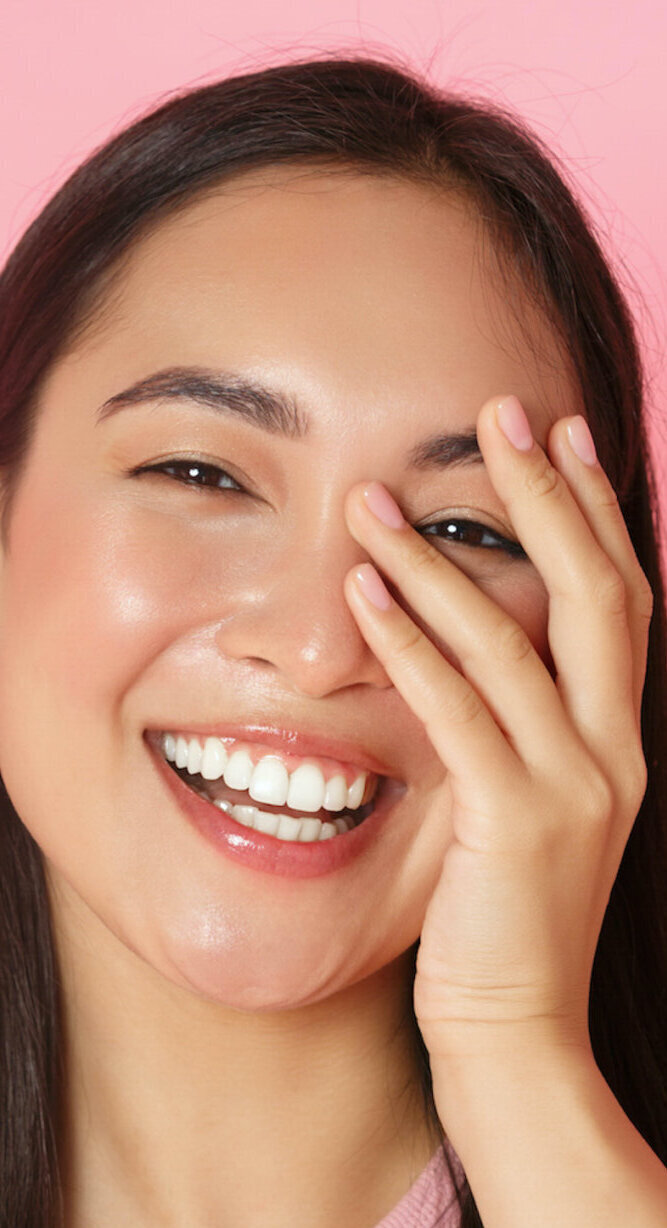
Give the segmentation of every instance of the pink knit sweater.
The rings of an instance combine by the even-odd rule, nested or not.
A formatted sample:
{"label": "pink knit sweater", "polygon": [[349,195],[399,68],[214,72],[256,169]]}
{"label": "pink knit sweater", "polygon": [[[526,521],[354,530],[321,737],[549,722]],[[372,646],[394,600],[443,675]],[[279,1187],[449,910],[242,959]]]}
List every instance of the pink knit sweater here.
{"label": "pink knit sweater", "polygon": [[[451,1178],[443,1155],[442,1148],[438,1148],[428,1164],[398,1204],[377,1224],[376,1228],[441,1228],[459,1228],[460,1214]],[[449,1154],[458,1180],[462,1175],[462,1168],[453,1150],[449,1147]]]}

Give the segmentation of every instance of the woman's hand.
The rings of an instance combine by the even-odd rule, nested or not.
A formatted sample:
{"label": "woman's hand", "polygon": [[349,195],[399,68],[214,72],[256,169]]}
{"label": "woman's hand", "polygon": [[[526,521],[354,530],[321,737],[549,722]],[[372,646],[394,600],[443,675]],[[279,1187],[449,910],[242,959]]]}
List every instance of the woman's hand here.
{"label": "woman's hand", "polygon": [[[387,592],[370,563],[352,570],[344,581],[347,600],[363,635],[403,698],[422,722],[447,771],[437,804],[451,820],[453,835],[423,923],[414,987],[415,1014],[431,1058],[474,1054],[500,1043],[588,1046],[588,1001],[592,964],[603,917],[621,857],[647,783],[640,734],[640,710],[653,596],[635,555],[613,489],[593,454],[582,460],[571,444],[581,437],[582,419],[559,419],[549,432],[548,457],[529,435],[516,398],[488,401],[477,419],[478,440],[492,484],[506,506],[518,538],[543,579],[549,595],[548,634],[554,677],[521,627],[453,564],[406,523],[391,528],[369,510],[374,496],[390,498],[376,482],[351,490],[346,509],[348,528],[424,624],[457,655],[462,672],[454,667]],[[503,418],[515,432],[516,447],[498,427]]]}

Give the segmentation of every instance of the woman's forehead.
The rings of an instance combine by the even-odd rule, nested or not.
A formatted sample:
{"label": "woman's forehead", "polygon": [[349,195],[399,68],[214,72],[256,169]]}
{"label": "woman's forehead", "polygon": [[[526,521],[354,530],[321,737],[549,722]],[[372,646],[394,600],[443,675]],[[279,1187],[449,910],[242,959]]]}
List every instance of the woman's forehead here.
{"label": "woman's forehead", "polygon": [[510,285],[476,213],[468,203],[449,193],[403,181],[368,175],[282,172],[269,174],[256,172],[198,200],[157,225],[128,254],[90,334],[77,349],[79,359],[103,357],[128,381],[165,367],[187,364],[272,377],[315,402],[319,387],[335,398],[369,407],[462,402],[475,414],[484,398],[513,390],[530,404],[541,402],[550,418],[558,415],[569,384],[567,366],[554,333],[520,287]]}

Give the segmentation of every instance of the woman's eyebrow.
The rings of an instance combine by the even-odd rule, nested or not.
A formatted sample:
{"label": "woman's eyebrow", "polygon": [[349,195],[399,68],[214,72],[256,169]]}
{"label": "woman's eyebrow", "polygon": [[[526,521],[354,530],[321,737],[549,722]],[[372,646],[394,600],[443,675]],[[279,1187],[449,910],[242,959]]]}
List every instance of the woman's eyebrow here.
{"label": "woman's eyebrow", "polygon": [[475,426],[471,426],[462,431],[450,433],[436,433],[423,440],[412,448],[408,455],[408,466],[422,470],[447,468],[459,464],[484,463],[481,451],[478,445]]}
{"label": "woman's eyebrow", "polygon": [[[170,399],[188,399],[218,412],[236,414],[260,429],[294,438],[302,438],[308,433],[309,419],[292,397],[235,374],[192,366],[166,368],[143,378],[105,401],[96,412],[96,425],[123,409],[150,401]],[[420,469],[439,469],[466,463],[484,463],[473,426],[458,432],[433,434],[415,445],[408,454],[408,466]]]}
{"label": "woman's eyebrow", "polygon": [[307,433],[308,421],[291,398],[234,374],[209,370],[197,367],[174,367],[162,370],[147,376],[105,401],[97,411],[96,424],[101,423],[120,410],[149,401],[171,399],[187,399],[219,412],[239,414],[252,424],[270,432],[283,434],[292,438],[299,438]]}

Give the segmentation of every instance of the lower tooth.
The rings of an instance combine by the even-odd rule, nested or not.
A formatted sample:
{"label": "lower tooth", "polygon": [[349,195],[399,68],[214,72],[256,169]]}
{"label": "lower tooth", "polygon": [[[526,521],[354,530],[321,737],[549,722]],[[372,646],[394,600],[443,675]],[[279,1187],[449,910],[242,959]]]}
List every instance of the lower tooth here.
{"label": "lower tooth", "polygon": [[[277,815],[279,821],[276,830],[274,834],[280,839],[294,841],[298,841],[301,828],[301,820],[284,814]],[[259,822],[256,825],[261,829]],[[261,816],[258,815],[258,821]],[[271,816],[272,818],[277,816]]]}
{"label": "lower tooth", "polygon": [[333,821],[322,822],[309,816],[298,818],[284,814],[265,812],[257,807],[239,804],[234,805],[224,799],[216,799],[214,803],[217,807],[229,814],[244,826],[251,827],[265,834],[274,835],[278,839],[294,842],[313,842],[331,838],[339,834],[344,834],[350,830],[350,825],[345,819],[339,818]]}
{"label": "lower tooth", "polygon": [[301,821],[301,826],[298,835],[299,842],[314,842],[319,839],[322,827],[320,819],[304,817]]}
{"label": "lower tooth", "polygon": [[257,808],[252,806],[239,804],[240,805],[233,805],[230,812],[234,818],[245,826],[251,827],[255,827],[258,813]]}

